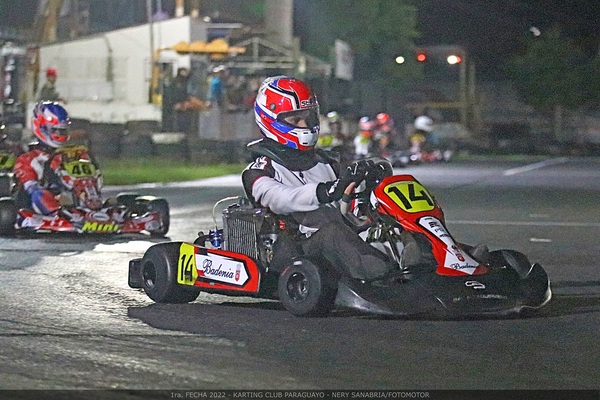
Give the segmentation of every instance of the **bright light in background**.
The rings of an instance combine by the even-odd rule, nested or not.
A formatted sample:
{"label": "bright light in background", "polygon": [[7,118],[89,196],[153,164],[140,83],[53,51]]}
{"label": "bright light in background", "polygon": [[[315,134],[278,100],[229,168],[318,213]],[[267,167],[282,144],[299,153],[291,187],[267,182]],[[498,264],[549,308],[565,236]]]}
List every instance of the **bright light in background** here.
{"label": "bright light in background", "polygon": [[447,58],[448,65],[449,64],[453,65],[455,64],[460,64],[458,63],[462,62],[462,58],[458,55],[449,55]]}
{"label": "bright light in background", "polygon": [[425,62],[427,58],[426,54],[421,52],[417,54],[417,61],[420,62]]}
{"label": "bright light in background", "polygon": [[398,64],[403,64],[405,62],[405,58],[403,56],[399,56],[395,58],[395,62]]}

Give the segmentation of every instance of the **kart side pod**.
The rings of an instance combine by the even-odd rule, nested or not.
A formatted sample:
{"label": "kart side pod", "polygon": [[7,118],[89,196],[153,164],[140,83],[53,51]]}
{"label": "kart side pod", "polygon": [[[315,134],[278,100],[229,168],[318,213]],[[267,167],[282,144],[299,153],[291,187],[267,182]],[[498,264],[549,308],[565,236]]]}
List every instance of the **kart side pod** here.
{"label": "kart side pod", "polygon": [[183,303],[192,301],[196,299],[201,290],[212,291],[225,291],[234,293],[255,294],[259,291],[261,275],[259,268],[254,260],[243,254],[217,249],[211,249],[185,242],[170,242],[153,245],[147,250],[143,257],[130,260],[129,264],[128,283],[130,287],[143,289],[148,296],[157,303]]}

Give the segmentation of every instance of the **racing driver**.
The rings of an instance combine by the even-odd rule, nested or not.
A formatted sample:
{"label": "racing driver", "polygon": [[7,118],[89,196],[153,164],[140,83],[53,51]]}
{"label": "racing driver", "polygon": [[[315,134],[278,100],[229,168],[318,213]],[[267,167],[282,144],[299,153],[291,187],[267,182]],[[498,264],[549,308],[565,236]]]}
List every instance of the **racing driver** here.
{"label": "racing driver", "polygon": [[[63,185],[57,178],[57,171],[61,164],[63,154],[56,151],[67,143],[69,136],[68,130],[70,121],[67,111],[58,102],[42,101],[36,104],[33,111],[32,128],[38,141],[29,145],[29,150],[17,158],[14,169],[17,180],[17,202],[19,207],[31,207],[36,213],[47,215],[57,214],[61,207],[57,195],[64,189]],[[89,154],[78,146],[78,158],[92,161]],[[70,215],[67,210],[62,209],[63,213]]]}
{"label": "racing driver", "polygon": [[345,223],[338,207],[347,186],[364,178],[367,161],[362,161],[340,172],[339,162],[331,153],[315,148],[319,135],[319,106],[315,95],[305,83],[292,77],[278,76],[265,79],[259,88],[254,107],[255,119],[263,138],[249,144],[249,149],[256,158],[241,174],[244,188],[251,202],[258,206],[266,207],[276,214],[284,216],[298,226],[299,236],[282,240],[287,236],[281,235],[274,247],[274,261],[288,262],[297,255],[305,254],[323,258],[336,269],[337,273],[363,280],[376,280],[398,270],[397,266],[383,253],[362,240],[356,232]]}

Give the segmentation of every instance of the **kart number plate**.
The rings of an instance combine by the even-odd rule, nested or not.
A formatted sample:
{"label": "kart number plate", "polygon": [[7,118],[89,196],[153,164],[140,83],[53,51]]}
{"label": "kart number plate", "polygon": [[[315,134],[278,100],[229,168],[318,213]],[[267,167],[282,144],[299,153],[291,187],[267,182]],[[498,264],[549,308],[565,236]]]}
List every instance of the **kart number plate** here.
{"label": "kart number plate", "polygon": [[79,178],[82,177],[93,177],[95,174],[95,169],[94,165],[90,162],[86,160],[87,161],[75,161],[64,163],[64,168],[70,176]]}
{"label": "kart number plate", "polygon": [[196,266],[195,256],[196,252],[194,246],[186,243],[182,243],[180,247],[178,265],[178,269],[177,282],[180,284],[193,286],[196,281],[198,277]]}
{"label": "kart number plate", "polygon": [[413,213],[428,211],[432,210],[436,207],[433,198],[423,186],[417,182],[412,181],[401,181],[389,184],[384,188],[384,192],[400,207],[406,212]]}

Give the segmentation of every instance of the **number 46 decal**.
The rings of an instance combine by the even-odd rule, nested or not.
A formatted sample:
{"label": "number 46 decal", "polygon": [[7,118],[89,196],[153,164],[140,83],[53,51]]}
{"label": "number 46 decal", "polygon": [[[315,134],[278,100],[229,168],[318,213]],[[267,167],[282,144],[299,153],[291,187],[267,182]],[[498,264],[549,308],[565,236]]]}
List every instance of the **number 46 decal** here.
{"label": "number 46 decal", "polygon": [[435,203],[433,199],[422,185],[416,182],[395,182],[385,187],[384,192],[398,205],[406,212],[414,213],[418,212],[429,211],[435,208]]}

